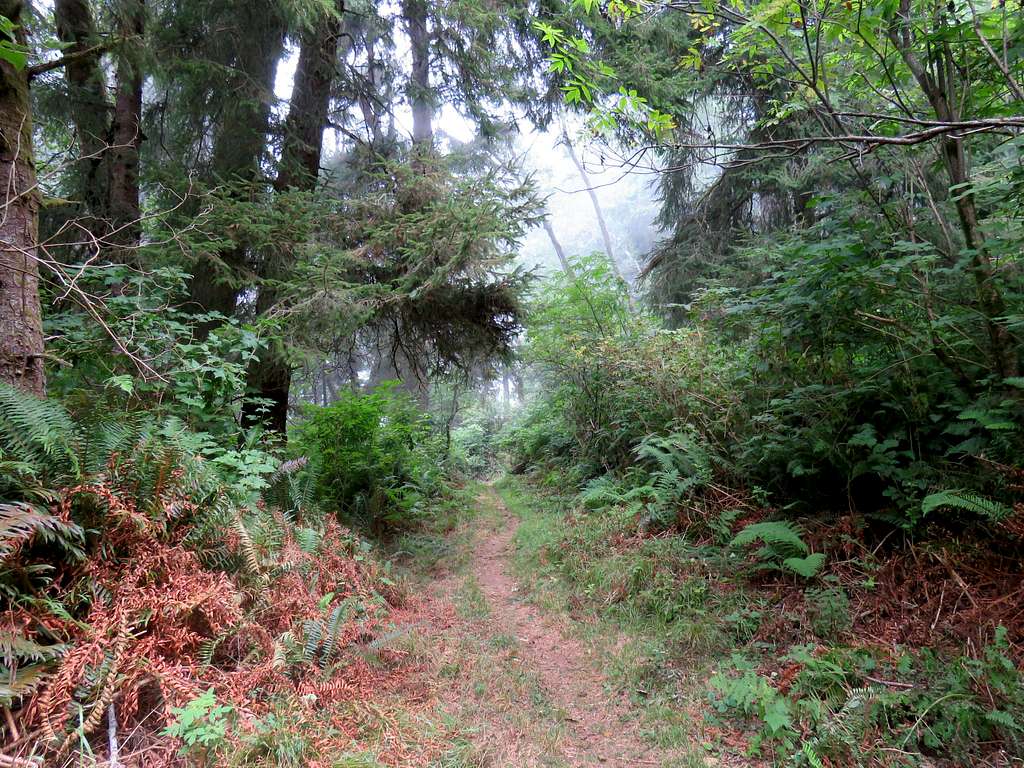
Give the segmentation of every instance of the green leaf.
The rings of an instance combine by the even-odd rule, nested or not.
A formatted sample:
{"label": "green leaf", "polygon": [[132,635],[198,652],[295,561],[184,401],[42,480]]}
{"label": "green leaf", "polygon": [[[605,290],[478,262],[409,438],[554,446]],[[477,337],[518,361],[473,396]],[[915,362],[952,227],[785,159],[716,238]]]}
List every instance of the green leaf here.
{"label": "green leaf", "polygon": [[1013,510],[1001,503],[964,490],[944,490],[927,496],[922,500],[921,509],[923,515],[927,515],[938,508],[948,507],[967,511],[994,522],[1005,519],[1011,515]]}
{"label": "green leaf", "polygon": [[802,558],[794,557],[786,558],[783,562],[783,567],[805,578],[811,578],[817,575],[823,566],[826,558],[825,554],[821,553],[814,553]]}
{"label": "green leaf", "polygon": [[772,735],[777,735],[781,731],[789,727],[792,722],[789,710],[788,700],[781,696],[777,696],[765,705],[763,719]]}

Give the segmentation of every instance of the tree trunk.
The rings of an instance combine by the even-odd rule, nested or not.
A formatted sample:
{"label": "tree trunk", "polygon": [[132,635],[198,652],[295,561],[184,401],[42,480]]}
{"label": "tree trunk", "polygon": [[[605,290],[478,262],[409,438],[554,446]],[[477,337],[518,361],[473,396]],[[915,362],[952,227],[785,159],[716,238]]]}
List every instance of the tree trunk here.
{"label": "tree trunk", "polygon": [[428,25],[428,10],[426,0],[402,0],[402,11],[411,48],[412,66],[409,85],[407,93],[412,112],[413,125],[412,138],[415,152],[422,153],[433,146],[433,134],[432,121],[434,106],[434,99],[430,84],[429,70],[430,64],[430,39]]}
{"label": "tree trunk", "polygon": [[[275,188],[279,193],[294,189],[309,191],[315,188],[319,173],[324,132],[327,126],[331,93],[337,70],[337,50],[343,6],[339,1],[336,14],[327,15],[303,36],[285,128],[285,137]],[[286,431],[289,396],[292,368],[282,342],[277,341],[264,351],[250,369],[247,382],[249,393],[271,402],[265,420],[271,430],[282,433]],[[292,265],[273,255],[263,266],[260,277],[266,281],[260,286],[257,301],[257,314],[263,316],[279,301],[279,295],[272,282],[287,279]],[[260,416],[248,403],[243,410],[243,423],[253,424],[260,421]]]}
{"label": "tree trunk", "polygon": [[[1019,376],[1019,355],[1015,338],[1005,324],[1006,305],[995,279],[995,271],[979,221],[962,138],[946,133],[939,142],[951,187],[955,190],[955,204],[966,246],[971,252],[969,266],[974,281],[978,305],[984,318],[995,370],[1004,378]],[[960,118],[955,99],[946,91],[941,83],[949,78],[935,79],[913,51],[909,1],[903,0],[898,17],[901,26],[891,28],[889,35],[928,101],[936,118],[943,122],[955,122]],[[939,67],[953,71],[950,51],[937,50],[935,54]]]}
{"label": "tree trunk", "polygon": [[383,64],[377,59],[376,44],[378,39],[376,31],[372,26],[366,31],[366,44],[367,74],[365,87],[359,91],[358,101],[367,132],[371,157],[376,158],[382,150],[384,143],[384,135],[381,123],[382,115],[387,108],[387,103],[382,101],[381,89],[384,82]]}
{"label": "tree trunk", "polygon": [[115,105],[112,127],[113,146],[111,151],[109,193],[109,209],[111,224],[114,229],[112,238],[117,245],[124,246],[123,260],[136,261],[132,250],[141,242],[141,213],[139,175],[139,149],[142,139],[141,127],[143,84],[143,72],[140,60],[140,50],[145,21],[145,0],[130,0],[125,7],[124,15],[120,20],[120,26],[127,40],[126,49],[120,52],[117,64]]}
{"label": "tree trunk", "polygon": [[[266,152],[276,67],[284,46],[285,22],[276,3],[271,0],[253,0],[238,4],[238,14],[233,26],[224,36],[224,44],[232,47],[230,59],[237,75],[219,86],[234,89],[234,97],[227,101],[214,132],[211,171],[215,181],[245,185],[256,183],[260,177],[262,161]],[[218,254],[208,262],[195,265],[190,286],[190,304],[195,311],[218,312],[226,316],[234,315],[238,295],[245,278],[247,250],[244,244],[238,244]],[[207,321],[196,328],[197,335],[204,338],[215,324]]]}
{"label": "tree trunk", "polygon": [[548,217],[543,218],[543,226],[552,244],[563,272],[570,277],[575,277],[575,272],[568,260],[564,250],[556,235]]}
{"label": "tree trunk", "polygon": [[[3,198],[0,207],[0,380],[21,390],[41,397],[45,395],[45,378],[37,254],[39,195],[36,186],[32,148],[32,122],[27,72],[0,60],[0,182]],[[23,45],[26,41],[24,25],[29,12],[23,0],[0,0],[0,13],[17,25],[16,40]]]}
{"label": "tree trunk", "polygon": [[562,139],[568,154],[579,174],[588,194],[598,222],[605,251],[615,274],[621,281],[622,277],[616,260],[612,242],[600,204],[588,173],[576,153],[564,121],[562,125]]}
{"label": "tree trunk", "polygon": [[111,106],[108,99],[106,78],[102,66],[100,52],[82,55],[99,42],[89,0],[56,0],[54,7],[57,37],[68,46],[66,53],[74,55],[64,67],[68,87],[69,107],[78,143],[78,157],[75,167],[73,194],[76,202],[87,215],[86,228],[97,238],[102,238],[108,229],[108,177],[106,164],[111,137]]}

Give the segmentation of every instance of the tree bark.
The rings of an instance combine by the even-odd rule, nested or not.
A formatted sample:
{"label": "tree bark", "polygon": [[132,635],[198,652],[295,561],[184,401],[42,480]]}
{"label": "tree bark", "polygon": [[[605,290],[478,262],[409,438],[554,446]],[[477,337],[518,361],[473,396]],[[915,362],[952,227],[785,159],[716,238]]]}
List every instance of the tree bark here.
{"label": "tree bark", "polygon": [[[566,126],[563,120],[561,127],[563,143],[570,158],[577,170],[589,196],[599,227],[605,251],[608,257],[613,272],[619,280],[625,282],[617,263],[609,231],[597,196],[585,167],[579,159],[575,151]],[[630,306],[632,309],[632,300],[630,296]]]}
{"label": "tree bark", "polygon": [[[285,22],[276,3],[271,0],[253,0],[237,4],[237,15],[231,29],[224,34],[224,44],[231,47],[230,61],[237,75],[219,86],[234,89],[234,96],[227,101],[214,133],[210,171],[215,181],[251,185],[260,179],[262,161],[266,153],[275,71],[284,46]],[[218,254],[208,262],[195,265],[190,286],[190,304],[195,311],[218,312],[229,317],[234,314],[238,295],[245,278],[247,250],[244,244],[239,244]],[[202,339],[216,324],[207,322],[197,326],[196,333]]]}
{"label": "tree bark", "polygon": [[428,25],[428,8],[425,0],[402,0],[402,11],[411,48],[412,66],[407,94],[411,106],[413,123],[412,138],[415,152],[423,152],[433,147],[433,133],[432,120],[434,108],[434,99],[430,84],[429,70],[430,64],[430,39]]}
{"label": "tree bark", "polygon": [[[32,147],[32,121],[27,70],[16,69],[7,62],[0,61],[0,183],[3,197],[0,206],[0,381],[37,396],[45,396],[44,351],[37,256],[39,197],[36,185]],[[29,10],[23,0],[0,0],[0,13],[17,25],[16,40],[23,45],[26,41],[24,25]]]}
{"label": "tree bark", "polygon": [[102,52],[96,48],[97,36],[92,10],[88,0],[56,0],[54,8],[57,35],[61,42],[68,45],[66,53],[73,55],[64,67],[68,89],[69,107],[78,142],[78,158],[76,162],[74,196],[88,217],[87,228],[96,238],[102,238],[107,229],[108,175],[106,165],[110,141],[111,107],[108,98],[106,78],[101,63]]}
{"label": "tree bark", "polygon": [[126,249],[124,260],[135,260],[132,250],[141,242],[141,211],[139,177],[139,149],[143,138],[141,128],[143,89],[144,77],[139,54],[140,41],[144,32],[145,16],[145,0],[131,0],[126,5],[124,15],[120,20],[120,26],[127,40],[125,50],[121,51],[117,62],[115,106],[111,132],[113,140],[110,163],[109,210],[111,225],[116,230],[112,240]]}
{"label": "tree bark", "polygon": [[[336,14],[326,15],[303,35],[285,129],[285,138],[275,188],[279,193],[294,189],[306,191],[314,189],[318,178],[322,153],[323,134],[326,129],[332,88],[337,72],[337,51],[343,6],[339,1]],[[293,370],[282,341],[275,341],[250,368],[247,383],[250,394],[269,401],[269,411],[263,418],[250,403],[243,408],[243,423],[252,424],[264,420],[270,430],[282,433],[286,431],[290,386]],[[287,278],[292,266],[280,257],[271,256],[269,261],[263,265],[259,277],[265,281],[259,288],[257,299],[257,314],[262,317],[278,303],[279,295],[274,283]]]}
{"label": "tree bark", "polygon": [[384,80],[383,64],[377,58],[376,45],[378,38],[376,30],[371,26],[366,33],[366,64],[367,74],[364,87],[359,92],[358,101],[367,132],[371,157],[376,158],[382,150],[385,139],[381,123],[382,114],[388,108],[382,101],[381,91]]}

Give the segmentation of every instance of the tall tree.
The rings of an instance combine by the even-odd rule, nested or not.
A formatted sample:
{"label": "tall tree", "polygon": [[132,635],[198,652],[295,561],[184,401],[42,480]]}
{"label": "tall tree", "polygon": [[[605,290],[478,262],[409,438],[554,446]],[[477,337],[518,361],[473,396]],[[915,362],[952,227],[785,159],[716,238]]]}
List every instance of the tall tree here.
{"label": "tall tree", "polygon": [[557,237],[550,220],[549,216],[545,216],[542,223],[544,229],[551,243],[563,272],[570,276],[574,275],[574,270],[568,260],[563,247]]}
{"label": "tall tree", "polygon": [[90,0],[55,0],[54,14],[58,39],[65,45],[69,58],[64,70],[68,91],[68,104],[77,142],[77,154],[72,175],[72,192],[77,209],[87,216],[86,226],[95,237],[103,237],[108,213],[108,190],[107,157],[111,139],[110,124],[111,106],[109,102],[107,78],[101,61],[102,53]]}
{"label": "tall tree", "polygon": [[[44,347],[37,261],[39,197],[36,181],[32,142],[32,121],[27,70],[0,58],[0,184],[2,188],[0,207],[0,380],[39,397],[45,395]],[[7,17],[16,27],[14,34],[17,43],[23,45],[28,41],[24,27],[29,11],[24,0],[0,0],[0,15]]]}
{"label": "tall tree", "polygon": [[425,0],[402,0],[402,12],[411,51],[411,70],[407,94],[412,112],[412,141],[417,152],[422,152],[433,144],[433,128],[434,98],[430,82],[430,33],[428,23],[428,7]]}
{"label": "tall tree", "polygon": [[[324,133],[327,127],[332,88],[337,74],[337,54],[344,4],[339,0],[335,12],[324,14],[303,34],[287,119],[280,163],[274,186],[277,192],[286,192],[292,189],[311,192],[316,186],[319,174]],[[248,387],[251,393],[270,402],[267,424],[272,430],[283,433],[286,428],[292,366],[281,341],[276,341],[250,368]],[[264,262],[260,276],[264,281],[259,290],[257,301],[257,315],[264,316],[278,301],[279,295],[274,283],[287,278],[293,265],[283,256],[272,254]],[[243,413],[243,418],[250,423],[258,420],[259,416],[250,404]]]}
{"label": "tall tree", "polygon": [[581,179],[589,198],[599,226],[604,247],[614,274],[622,281],[623,278],[617,262],[610,234],[599,201],[588,172],[576,153],[566,125],[564,120],[561,125],[562,142]]}
{"label": "tall tree", "polygon": [[142,117],[144,73],[142,61],[142,40],[145,29],[145,0],[123,0],[118,15],[118,24],[124,40],[118,52],[115,85],[115,98],[111,130],[112,142],[109,176],[109,217],[115,232],[112,238],[117,245],[134,246],[141,240],[140,166],[139,152],[142,141]]}
{"label": "tall tree", "polygon": [[[244,199],[262,179],[262,163],[267,154],[275,73],[284,46],[286,22],[279,4],[271,0],[235,0],[229,4],[216,7],[225,25],[217,30],[217,50],[209,52],[220,59],[210,71],[208,87],[218,92],[219,114],[204,115],[202,119],[213,122],[209,168],[212,182],[229,185],[239,199]],[[249,252],[245,243],[237,242],[195,263],[190,289],[190,305],[198,311],[218,312],[226,316],[234,315],[239,291],[247,282]],[[214,325],[206,322],[196,330],[204,337]]]}

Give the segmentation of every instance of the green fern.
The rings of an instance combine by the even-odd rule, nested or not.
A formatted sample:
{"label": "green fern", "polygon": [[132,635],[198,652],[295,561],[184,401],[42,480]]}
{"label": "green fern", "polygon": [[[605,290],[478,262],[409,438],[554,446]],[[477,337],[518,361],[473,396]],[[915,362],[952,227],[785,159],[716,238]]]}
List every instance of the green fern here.
{"label": "green fern", "polygon": [[314,554],[319,548],[322,541],[322,535],[318,530],[310,528],[300,527],[296,527],[294,530],[295,539],[300,549],[307,554]]}
{"label": "green fern", "polygon": [[345,625],[352,613],[352,607],[351,600],[346,599],[332,609],[326,620],[306,621],[303,626],[304,643],[303,652],[303,661],[309,663],[316,662],[321,668],[326,667],[340,650],[338,642]]}
{"label": "green fern", "polygon": [[694,435],[685,433],[673,433],[667,436],[650,435],[643,440],[634,451],[639,462],[649,462],[655,464],[660,472],[666,474],[676,473],[702,483],[708,482],[711,477],[711,466],[710,457],[706,450],[697,440]]}
{"label": "green fern", "polygon": [[261,581],[264,575],[262,561],[240,511],[236,510],[233,519],[234,528],[238,536],[240,550],[244,561],[251,575]]}
{"label": "green fern", "polygon": [[1007,506],[998,502],[965,490],[944,490],[929,495],[922,500],[921,509],[923,515],[927,515],[937,509],[945,507],[963,510],[984,518],[992,522],[998,522],[1005,519],[1014,511]]}
{"label": "green fern", "polygon": [[10,707],[19,699],[34,692],[45,680],[51,667],[66,651],[67,646],[62,644],[48,645],[40,645],[20,634],[5,632],[0,634],[0,706]]}
{"label": "green fern", "polygon": [[824,565],[826,557],[823,553],[813,553],[803,557],[791,557],[784,559],[782,564],[783,568],[803,577],[809,579],[817,575],[821,570]]}
{"label": "green fern", "polygon": [[626,495],[622,493],[620,486],[611,475],[603,475],[588,482],[584,488],[577,496],[577,500],[587,509],[598,509],[620,503],[626,500]]}
{"label": "green fern", "polygon": [[75,423],[61,405],[53,400],[37,398],[19,391],[4,383],[0,383],[0,455],[13,456],[31,467],[35,476],[47,476],[54,480],[74,478],[79,475],[79,439]]}
{"label": "green fern", "polygon": [[629,498],[636,498],[644,493],[649,500],[647,522],[667,522],[682,502],[707,485],[712,476],[710,458],[707,452],[694,436],[686,433],[674,433],[667,436],[649,435],[636,447],[635,452],[638,461],[653,466],[648,483],[632,491]]}
{"label": "green fern", "polygon": [[802,557],[807,555],[809,551],[801,536],[801,529],[795,524],[788,521],[765,521],[748,525],[732,540],[731,547],[742,547],[760,541],[774,553],[782,557]]}
{"label": "green fern", "polygon": [[49,674],[48,665],[38,664],[17,668],[16,673],[12,674],[10,670],[0,666],[0,706],[11,707],[20,699],[33,693],[45,682]]}
{"label": "green fern", "polygon": [[804,742],[801,747],[801,751],[808,763],[813,768],[825,768],[825,766],[821,759],[816,753],[810,742]]}

